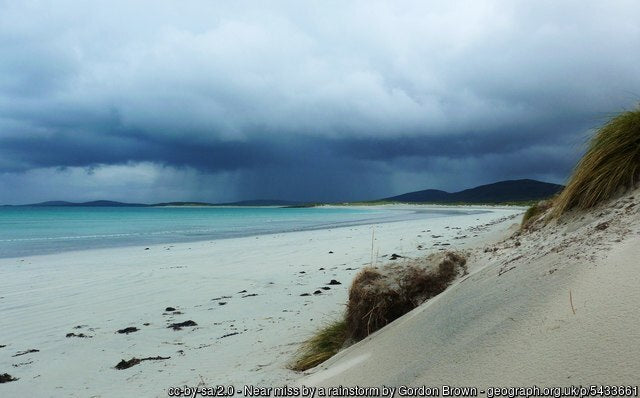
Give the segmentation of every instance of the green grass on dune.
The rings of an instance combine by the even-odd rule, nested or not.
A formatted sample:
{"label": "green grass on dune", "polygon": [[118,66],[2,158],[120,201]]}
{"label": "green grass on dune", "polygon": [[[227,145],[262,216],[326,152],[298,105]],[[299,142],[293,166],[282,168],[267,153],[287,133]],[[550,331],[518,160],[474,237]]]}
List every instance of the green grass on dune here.
{"label": "green grass on dune", "polygon": [[522,222],[522,226],[524,226],[534,217],[540,214],[540,210],[539,205],[535,204],[530,207],[526,211],[523,216]]}
{"label": "green grass on dune", "polygon": [[621,112],[598,130],[590,142],[587,151],[576,167],[570,180],[566,187],[554,202],[554,214],[558,216],[572,209],[588,209],[615,196],[619,192],[632,188],[638,182],[640,175],[640,110]]}
{"label": "green grass on dune", "polygon": [[295,361],[290,367],[292,370],[301,371],[312,368],[326,360],[337,353],[343,346],[347,339],[347,335],[346,322],[343,320],[339,320],[327,325],[313,335],[314,336],[303,344]]}
{"label": "green grass on dune", "polygon": [[521,224],[521,230],[529,228],[529,227],[541,214],[545,213],[548,209],[552,207],[556,197],[538,202],[529,207],[523,216]]}

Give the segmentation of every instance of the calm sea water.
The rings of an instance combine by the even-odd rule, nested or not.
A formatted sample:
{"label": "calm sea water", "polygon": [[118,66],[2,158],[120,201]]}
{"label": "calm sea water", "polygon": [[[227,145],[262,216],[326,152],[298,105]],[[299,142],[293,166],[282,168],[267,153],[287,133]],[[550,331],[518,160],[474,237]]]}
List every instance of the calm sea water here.
{"label": "calm sea water", "polygon": [[123,246],[219,239],[263,234],[367,224],[421,218],[429,218],[472,213],[464,210],[423,210],[419,211],[380,209],[320,208],[291,208],[175,207],[142,208],[130,207],[0,207],[0,257],[16,257],[73,250]]}

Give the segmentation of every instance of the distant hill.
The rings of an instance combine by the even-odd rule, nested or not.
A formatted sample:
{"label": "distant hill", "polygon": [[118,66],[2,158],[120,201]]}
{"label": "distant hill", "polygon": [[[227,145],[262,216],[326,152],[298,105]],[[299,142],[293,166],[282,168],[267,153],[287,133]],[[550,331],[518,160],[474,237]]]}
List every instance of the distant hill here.
{"label": "distant hill", "polygon": [[25,205],[21,206],[40,207],[151,207],[178,206],[182,207],[197,206],[279,206],[286,207],[302,205],[305,203],[300,202],[280,200],[251,200],[223,203],[191,202],[169,202],[153,204],[125,203],[116,201],[98,200],[99,201],[81,202],[55,201],[50,201]]}
{"label": "distant hill", "polygon": [[194,206],[194,207],[201,206],[214,206],[214,204],[205,202],[165,202],[161,203],[157,203],[148,206],[160,207],[177,206],[181,207],[185,207]]}
{"label": "distant hill", "polygon": [[153,206],[186,206],[184,207],[193,206],[284,206],[289,206],[298,205],[302,202],[287,201],[283,200],[265,200],[259,199],[257,200],[248,200],[232,202],[218,203],[196,202],[173,202],[161,203],[150,205]]}
{"label": "distant hill", "polygon": [[125,203],[113,201],[101,200],[96,201],[84,202],[79,203],[63,201],[50,201],[33,204],[25,205],[23,206],[44,207],[50,207],[54,206],[63,207],[144,207],[149,205],[144,204],[132,203]]}
{"label": "distant hill", "polygon": [[542,182],[529,179],[522,179],[520,180],[508,180],[480,186],[453,193],[449,193],[444,191],[431,189],[407,193],[383,199],[386,201],[391,201],[415,203],[458,203],[462,202],[471,203],[494,203],[517,202],[540,200],[547,198],[557,193],[562,190],[564,186],[556,184]]}
{"label": "distant hill", "polygon": [[[440,190],[430,189],[407,193],[382,199],[384,201],[389,201],[413,203],[492,203],[521,202],[539,200],[552,196],[563,189],[562,185],[547,183],[529,179],[502,181],[452,193]],[[104,200],[86,202],[50,201],[27,205],[23,206],[48,207],[56,206],[71,207],[120,207],[181,206],[185,207],[194,206],[261,206],[308,207],[313,205],[305,202],[270,199],[258,199],[221,203],[193,202],[170,202],[151,204],[127,203]]]}
{"label": "distant hill", "polygon": [[219,206],[295,206],[302,205],[305,203],[301,202],[281,200],[260,199],[258,200],[249,200],[216,204]]}

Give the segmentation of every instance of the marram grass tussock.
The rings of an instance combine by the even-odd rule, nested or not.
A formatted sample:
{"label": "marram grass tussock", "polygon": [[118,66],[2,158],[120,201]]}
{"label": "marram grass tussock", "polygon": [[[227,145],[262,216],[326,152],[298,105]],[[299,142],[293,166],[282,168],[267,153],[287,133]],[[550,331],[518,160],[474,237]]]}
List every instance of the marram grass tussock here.
{"label": "marram grass tussock", "polygon": [[582,210],[591,208],[611,198],[625,190],[633,188],[640,178],[640,109],[632,111],[625,111],[614,117],[598,130],[590,142],[587,151],[576,167],[566,187],[554,202],[554,215],[558,216],[572,209]]}

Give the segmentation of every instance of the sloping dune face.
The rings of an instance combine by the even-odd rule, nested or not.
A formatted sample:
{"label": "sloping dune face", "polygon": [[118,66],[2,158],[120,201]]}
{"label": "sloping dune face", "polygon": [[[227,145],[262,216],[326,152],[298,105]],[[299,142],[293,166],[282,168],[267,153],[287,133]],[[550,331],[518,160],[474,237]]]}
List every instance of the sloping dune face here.
{"label": "sloping dune face", "polygon": [[477,250],[469,262],[470,274],[438,296],[320,366],[300,383],[329,386],[342,385],[398,386],[403,385],[446,385],[487,387],[528,385],[553,386],[607,384],[628,385],[637,383],[640,366],[640,313],[637,306],[640,301],[640,188],[590,210],[554,219],[545,226],[511,236],[500,243]]}

